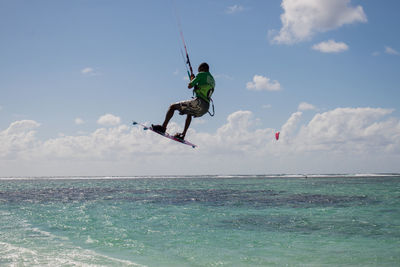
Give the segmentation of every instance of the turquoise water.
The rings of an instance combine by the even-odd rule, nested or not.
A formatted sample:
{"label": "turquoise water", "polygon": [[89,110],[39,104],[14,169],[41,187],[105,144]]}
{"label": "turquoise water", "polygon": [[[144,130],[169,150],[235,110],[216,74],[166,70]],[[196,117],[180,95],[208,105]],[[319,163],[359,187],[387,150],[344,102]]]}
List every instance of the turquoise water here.
{"label": "turquoise water", "polygon": [[342,175],[323,176],[313,175],[306,178],[302,176],[239,176],[225,177],[213,176],[191,177],[94,177],[0,178],[0,266],[322,266],[400,266],[400,175]]}

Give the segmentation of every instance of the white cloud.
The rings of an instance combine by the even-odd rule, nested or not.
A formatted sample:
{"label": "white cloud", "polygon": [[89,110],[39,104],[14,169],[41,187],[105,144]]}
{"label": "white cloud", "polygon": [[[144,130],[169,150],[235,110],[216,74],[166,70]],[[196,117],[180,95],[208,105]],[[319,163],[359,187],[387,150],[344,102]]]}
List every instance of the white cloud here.
{"label": "white cloud", "polygon": [[272,138],[274,134],[274,129],[254,129],[258,124],[258,120],[254,116],[252,112],[244,110],[240,110],[228,115],[227,122],[218,129],[215,134],[202,133],[198,133],[193,137],[193,141],[198,143],[200,149],[204,147],[204,153],[214,155],[218,157],[225,156],[226,158],[221,159],[220,163],[225,162],[229,165],[242,164],[241,162],[236,163],[232,159],[236,156],[240,158],[244,157],[244,154],[250,154],[253,156],[262,156],[267,149],[268,144],[272,142]]}
{"label": "white cloud", "polygon": [[286,141],[290,138],[287,137],[293,136],[295,133],[298,127],[298,124],[302,116],[302,112],[300,111],[293,113],[290,117],[282,127],[280,132],[281,132],[280,136],[280,140],[285,141]]}
{"label": "white cloud", "polygon": [[[389,46],[385,46],[384,49],[383,53],[385,53],[389,55],[394,55],[399,56],[400,54],[400,52]],[[380,56],[382,52],[380,51],[376,51],[372,53],[372,56]]]}
{"label": "white cloud", "polygon": [[[40,124],[34,121],[16,121],[0,133],[0,165],[3,175],[51,175],[55,173],[59,175],[136,175],[145,173],[149,174],[210,173],[240,173],[341,172],[363,171],[370,172],[400,172],[398,164],[400,157],[400,118],[388,117],[394,110],[378,108],[338,108],[326,112],[318,113],[309,121],[304,121],[301,110],[293,113],[280,129],[281,134],[279,142],[274,139],[275,129],[261,127],[253,113],[245,110],[239,110],[229,115],[225,123],[212,133],[196,132],[196,125],[188,131],[187,138],[199,147],[194,149],[182,145],[140,128],[126,125],[117,125],[113,127],[97,129],[90,133],[79,136],[70,136],[66,135],[43,140],[38,139],[34,132]],[[179,130],[183,127],[173,122],[167,131],[172,132]],[[181,164],[181,158],[185,158],[185,164]],[[33,168],[37,173],[28,172]],[[22,165],[27,168],[16,167]]]}
{"label": "white cloud", "polygon": [[297,149],[303,151],[312,151],[310,150],[355,153],[373,153],[378,151],[385,153],[389,151],[394,152],[393,148],[399,149],[400,141],[400,124],[398,119],[389,119],[383,120],[384,116],[391,114],[394,110],[378,108],[337,108],[337,109],[315,115],[313,119],[308,124],[303,127],[296,137]]}
{"label": "white cloud", "polygon": [[33,147],[36,143],[35,135],[37,131],[33,130],[37,128],[41,125],[35,121],[31,120],[22,120],[11,123],[9,127],[3,131],[0,132],[0,158],[25,158],[23,155],[24,151],[28,149]]}
{"label": "white cloud", "polygon": [[226,13],[229,14],[233,14],[241,12],[244,10],[244,7],[240,5],[232,5],[234,6],[230,6],[226,9]]}
{"label": "white cloud", "polygon": [[36,128],[40,126],[41,125],[37,122],[33,120],[20,120],[22,121],[17,121],[10,124],[9,128],[2,132],[8,135],[19,134],[24,133],[31,130]]}
{"label": "white cloud", "polygon": [[325,53],[338,53],[343,52],[348,50],[348,45],[343,42],[336,42],[333,40],[327,40],[329,41],[322,42],[318,44],[313,45],[312,48],[314,50],[319,51]]}
{"label": "white cloud", "polygon": [[37,155],[40,155],[45,158],[50,158],[55,157],[61,159],[84,160],[116,160],[122,157],[126,157],[130,150],[129,146],[134,145],[134,139],[129,134],[129,129],[127,125],[123,125],[110,128],[100,128],[87,135],[75,136],[65,136],[47,140],[42,143],[41,149],[36,152]]}
{"label": "white cloud", "polygon": [[120,124],[121,123],[121,119],[118,117],[111,114],[105,114],[99,118],[97,122],[99,125],[108,126],[115,126]]}
{"label": "white cloud", "polygon": [[99,72],[98,71],[91,67],[87,67],[83,69],[82,68],[81,73],[82,75],[91,76],[98,76],[99,74]]}
{"label": "white cloud", "polygon": [[387,54],[394,55],[398,55],[396,56],[400,55],[400,52],[399,52],[391,47],[387,46],[385,46],[385,53]]}
{"label": "white cloud", "polygon": [[268,109],[272,108],[272,104],[265,104],[263,105],[262,106],[263,109]]}
{"label": "white cloud", "polygon": [[82,75],[83,74],[90,74],[94,72],[94,69],[90,67],[87,67],[81,70]]}
{"label": "white cloud", "polygon": [[75,120],[75,124],[80,125],[84,124],[85,123],[83,119],[79,118],[76,118]]}
{"label": "white cloud", "polygon": [[301,102],[298,107],[299,112],[300,111],[311,110],[315,110],[316,108],[315,106],[306,102]]}
{"label": "white cloud", "polygon": [[284,12],[281,16],[282,27],[279,32],[279,33],[273,36],[272,42],[279,44],[292,44],[310,39],[313,35],[319,32],[324,32],[341,27],[346,24],[350,24],[358,22],[366,22],[367,18],[362,7],[360,6],[350,6],[350,0],[283,0],[281,4]]}
{"label": "white cloud", "polygon": [[280,83],[277,81],[276,80],[272,81],[271,80],[270,78],[259,75],[255,75],[253,78],[253,81],[246,84],[246,88],[250,90],[261,91],[265,90],[270,91],[278,91],[282,89]]}

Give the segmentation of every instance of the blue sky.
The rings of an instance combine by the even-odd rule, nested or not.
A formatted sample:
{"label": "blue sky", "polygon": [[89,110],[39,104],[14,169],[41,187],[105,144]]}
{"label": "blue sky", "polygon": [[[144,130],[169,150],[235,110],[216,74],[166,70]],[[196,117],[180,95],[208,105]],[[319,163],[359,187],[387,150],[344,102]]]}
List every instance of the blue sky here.
{"label": "blue sky", "polygon": [[[400,72],[400,37],[396,30],[400,25],[398,1],[347,0],[329,1],[116,1],[11,1],[0,1],[0,165],[1,175],[115,175],[221,173],[263,173],[392,172],[399,171],[400,147]],[[194,120],[187,139],[199,145],[199,149],[193,151],[130,125],[132,120],[160,124],[170,103],[191,98],[191,91],[186,89],[186,72],[180,52],[181,44],[174,8],[178,12],[193,67],[204,61],[209,63],[217,84],[214,96],[216,117],[207,116]],[[175,115],[169,132],[181,130],[185,118]],[[281,140],[275,141],[272,134],[281,130]]]}

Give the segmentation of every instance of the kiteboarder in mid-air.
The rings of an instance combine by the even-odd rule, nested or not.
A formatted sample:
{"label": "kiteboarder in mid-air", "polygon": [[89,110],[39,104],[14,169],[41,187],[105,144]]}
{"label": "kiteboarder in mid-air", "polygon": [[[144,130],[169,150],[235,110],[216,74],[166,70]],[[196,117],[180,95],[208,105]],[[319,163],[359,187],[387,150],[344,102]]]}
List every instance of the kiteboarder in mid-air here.
{"label": "kiteboarder in mid-air", "polygon": [[187,115],[183,132],[175,134],[175,138],[183,140],[185,137],[193,117],[200,117],[207,113],[209,109],[210,104],[211,96],[214,91],[215,85],[215,81],[213,77],[209,71],[209,66],[206,62],[199,64],[198,70],[198,74],[195,76],[192,71],[191,66],[190,67],[191,72],[190,79],[191,80],[188,85],[188,89],[194,88],[193,92],[195,96],[193,99],[185,101],[178,102],[174,104],[170,105],[168,110],[164,121],[162,125],[152,125],[153,130],[161,133],[165,133],[170,120],[173,116],[175,111],[178,110],[180,115]]}

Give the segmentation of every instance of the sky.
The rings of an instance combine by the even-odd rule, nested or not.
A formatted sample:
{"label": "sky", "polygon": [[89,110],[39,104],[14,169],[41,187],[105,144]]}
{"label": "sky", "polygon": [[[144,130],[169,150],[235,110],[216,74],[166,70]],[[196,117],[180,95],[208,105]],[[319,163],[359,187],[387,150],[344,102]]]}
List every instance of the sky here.
{"label": "sky", "polygon": [[[99,175],[104,176],[231,174],[387,173],[400,172],[400,37],[398,33],[400,2],[396,0],[332,0],[218,1],[156,0],[152,1],[128,0],[39,0],[35,1],[1,0],[0,8],[0,176],[42,176]],[[194,70],[202,62],[207,62],[216,81],[214,96],[215,116],[205,115],[194,120],[185,138],[199,146],[193,149],[132,125],[132,121],[161,124],[170,104],[191,98],[184,61],[181,54],[182,42],[178,32],[182,29]],[[185,118],[176,113],[167,130],[171,135],[182,130]],[[276,131],[280,131],[280,140],[275,140]]]}

